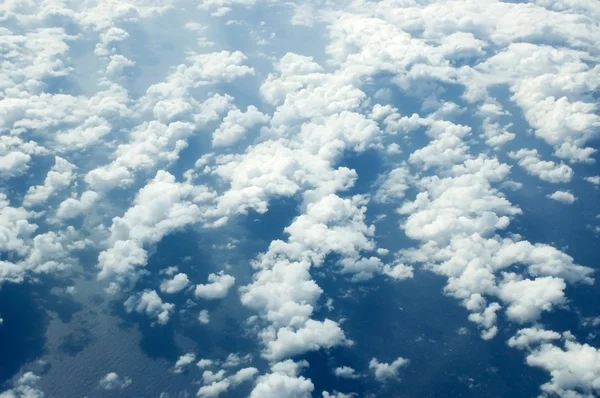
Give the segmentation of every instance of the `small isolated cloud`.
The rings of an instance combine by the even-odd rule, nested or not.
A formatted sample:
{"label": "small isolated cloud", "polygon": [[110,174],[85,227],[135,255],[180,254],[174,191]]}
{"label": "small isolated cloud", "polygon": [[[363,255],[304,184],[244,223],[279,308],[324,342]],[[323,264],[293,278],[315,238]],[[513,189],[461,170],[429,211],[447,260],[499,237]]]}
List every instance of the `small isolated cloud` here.
{"label": "small isolated cloud", "polygon": [[338,377],[351,379],[355,379],[360,377],[353,368],[346,366],[342,366],[344,367],[338,367],[334,370],[334,374]]}
{"label": "small isolated cloud", "polygon": [[165,280],[161,283],[160,288],[161,292],[169,294],[172,294],[180,292],[188,286],[189,282],[188,276],[184,273],[178,273],[171,279]]}
{"label": "small isolated cloud", "polygon": [[216,373],[205,371],[203,374],[203,381],[205,385],[200,388],[197,393],[197,397],[210,398],[217,397],[228,390],[230,388],[251,380],[255,378],[258,373],[258,369],[251,367],[241,369],[234,374],[228,377],[224,377],[225,373],[224,369]]}
{"label": "small isolated cloud", "polygon": [[172,304],[163,302],[159,295],[153,290],[147,290],[143,292],[129,297],[124,304],[126,311],[130,313],[134,311],[141,314],[146,314],[151,318],[155,318],[157,323],[164,326],[169,320],[171,312],[173,311],[175,306]]}
{"label": "small isolated cloud", "polygon": [[589,177],[585,177],[585,180],[594,185],[600,185],[600,176],[591,176]]}
{"label": "small isolated cloud", "polygon": [[198,319],[201,324],[206,324],[210,323],[210,316],[208,311],[206,310],[201,310],[199,314]]}
{"label": "small isolated cloud", "polygon": [[328,391],[323,391],[322,396],[324,398],[351,398],[356,397],[356,393],[343,393],[335,391],[331,393],[327,392]]}
{"label": "small isolated cloud", "polygon": [[173,372],[177,374],[183,373],[183,372],[187,366],[194,362],[196,358],[195,354],[191,353],[187,353],[179,357],[174,366]]}
{"label": "small isolated cloud", "polygon": [[385,381],[390,379],[394,379],[398,378],[398,374],[401,368],[407,365],[409,361],[401,357],[400,357],[391,363],[383,363],[374,358],[369,362],[369,367],[374,373],[376,379],[380,381]]}
{"label": "small isolated cloud", "polygon": [[196,296],[207,300],[220,299],[225,298],[229,290],[235,283],[235,278],[221,271],[217,274],[212,273],[208,277],[209,284],[200,284],[196,286],[195,293]]}
{"label": "small isolated cloud", "polygon": [[126,376],[121,378],[117,373],[113,372],[108,372],[99,382],[99,387],[107,391],[112,390],[123,389],[129,386],[133,382],[130,378]]}
{"label": "small isolated cloud", "polygon": [[555,201],[565,204],[571,204],[575,202],[577,198],[571,193],[567,191],[557,191],[553,193],[546,196]]}
{"label": "small isolated cloud", "polygon": [[197,362],[196,366],[201,369],[212,366],[213,362],[212,360],[203,358]]}

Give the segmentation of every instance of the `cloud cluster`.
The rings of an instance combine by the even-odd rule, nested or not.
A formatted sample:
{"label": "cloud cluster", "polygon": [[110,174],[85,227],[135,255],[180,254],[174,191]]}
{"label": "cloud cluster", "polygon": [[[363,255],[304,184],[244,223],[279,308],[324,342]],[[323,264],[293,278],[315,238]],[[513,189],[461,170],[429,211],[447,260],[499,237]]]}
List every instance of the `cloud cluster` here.
{"label": "cloud cluster", "polygon": [[31,372],[26,372],[17,380],[14,387],[4,392],[0,393],[0,398],[42,398],[46,395],[37,387],[37,384],[40,379],[40,377]]}
{"label": "cloud cluster", "polygon": [[[129,0],[117,2],[9,2],[0,10],[3,66],[0,76],[0,227],[0,283],[15,283],[69,269],[78,250],[88,247],[98,251],[98,278],[110,282],[110,292],[126,291],[125,308],[165,325],[174,313],[174,305],[163,301],[155,290],[136,291],[153,246],[170,233],[192,226],[214,229],[251,212],[265,213],[274,199],[298,198],[298,214],[251,264],[255,275],[240,291],[241,304],[256,312],[256,331],[271,369],[257,379],[251,397],[309,397],[315,388],[300,372],[305,364],[287,359],[314,350],[353,345],[337,320],[314,316],[324,291],[313,278],[314,270],[339,274],[344,281],[361,283],[379,274],[397,281],[412,278],[417,265],[446,278],[444,292],[460,301],[486,340],[496,335],[499,316],[524,326],[508,345],[528,350],[527,363],[550,371],[551,381],[542,387],[546,394],[591,396],[598,393],[597,349],[534,325],[544,313],[568,306],[567,285],[593,282],[592,269],[576,264],[571,256],[547,244],[539,244],[508,232],[511,220],[523,211],[500,190],[522,186],[509,180],[514,164],[545,183],[566,184],[597,155],[591,144],[600,134],[597,94],[600,84],[597,56],[600,10],[593,2],[563,1],[510,2],[491,0],[483,8],[478,0],[413,2],[379,1],[285,3],[263,2],[264,9],[291,16],[290,27],[319,25],[326,41],[312,56],[272,47],[267,27],[247,32],[252,40],[264,33],[254,53],[210,41],[207,32],[188,12],[212,13],[206,18],[250,29],[246,22],[219,19],[237,8],[253,7],[255,0],[206,0],[187,8],[173,0]],[[166,16],[183,15],[186,35],[172,57],[158,54],[155,67],[130,47],[138,42],[133,25]],[[196,298],[210,300],[226,298],[237,279],[223,272],[209,274],[207,283],[193,285],[186,273],[174,271],[159,283],[160,294],[177,294],[192,284]],[[368,209],[396,205],[401,231],[416,244],[390,256],[379,244]],[[371,193],[348,193],[363,176],[343,164],[345,155],[369,151],[378,155],[384,168]],[[247,367],[228,377],[226,371],[205,370],[199,396],[214,397],[257,375],[257,369]],[[378,380],[394,379],[407,360],[400,358],[388,364],[373,359],[369,365]],[[8,396],[36,395],[35,376],[27,373]],[[566,186],[546,197],[570,205],[578,199]],[[100,384],[120,386],[131,381],[109,372]],[[81,43],[92,44],[91,62],[76,55]],[[195,361],[194,354],[186,354],[175,365],[176,371]],[[338,377],[359,377],[351,367],[336,368]],[[201,310],[198,319],[203,325],[210,322],[208,310]],[[555,156],[551,161],[538,144],[547,146]],[[323,392],[323,397],[353,396],[336,392]],[[48,170],[34,165],[54,161]],[[598,186],[597,175],[584,178]]]}
{"label": "cloud cluster", "polygon": [[590,397],[597,396],[600,392],[600,350],[587,344],[578,343],[570,332],[559,333],[538,328],[527,328],[518,331],[517,335],[509,339],[509,345],[529,351],[526,360],[528,365],[544,369],[550,373],[551,380],[540,387],[544,396],[557,396],[565,398],[572,397]]}

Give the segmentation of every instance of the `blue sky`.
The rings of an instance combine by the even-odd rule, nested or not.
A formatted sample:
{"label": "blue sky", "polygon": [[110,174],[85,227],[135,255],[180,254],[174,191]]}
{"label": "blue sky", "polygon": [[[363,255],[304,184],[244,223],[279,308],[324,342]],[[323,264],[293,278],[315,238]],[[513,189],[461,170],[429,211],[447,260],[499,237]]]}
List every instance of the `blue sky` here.
{"label": "blue sky", "polygon": [[594,0],[477,1],[471,0],[383,1],[165,0],[90,1],[52,0],[33,2],[17,0],[0,6],[0,255],[0,397],[177,397],[324,398],[422,396],[501,396],[592,397],[600,394],[600,318],[596,275],[600,226],[598,146],[600,67],[600,6]]}

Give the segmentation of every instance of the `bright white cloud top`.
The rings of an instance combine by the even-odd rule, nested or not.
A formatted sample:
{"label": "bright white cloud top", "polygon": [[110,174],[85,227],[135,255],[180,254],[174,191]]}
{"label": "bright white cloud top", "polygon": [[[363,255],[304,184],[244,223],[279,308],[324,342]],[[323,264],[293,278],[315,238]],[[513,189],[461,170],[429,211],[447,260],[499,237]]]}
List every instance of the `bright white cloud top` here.
{"label": "bright white cloud top", "polygon": [[[463,338],[504,339],[507,347],[524,351],[523,364],[546,371],[547,379],[534,387],[547,396],[586,397],[600,395],[599,343],[586,324],[560,324],[553,315],[592,316],[579,299],[595,283],[594,244],[555,240],[547,230],[586,231],[588,242],[598,238],[598,144],[600,136],[600,3],[594,0],[479,1],[475,0],[392,1],[156,0],[99,1],[7,1],[0,8],[0,285],[31,290],[45,312],[61,314],[49,302],[66,300],[55,292],[72,285],[74,308],[111,326],[88,328],[93,338],[80,338],[75,326],[50,327],[48,334],[94,347],[135,335],[141,351],[160,341],[180,351],[162,350],[148,361],[185,385],[185,393],[205,397],[248,395],[252,398],[352,397],[349,385],[383,397],[401,390],[404,376],[417,363],[396,344],[385,363],[353,325],[362,297],[414,284],[425,290],[430,277],[444,285],[428,295],[451,299],[477,333]],[[0,380],[8,389],[1,397],[40,396],[55,373],[30,372],[33,357],[26,357]],[[113,364],[80,385],[90,389],[135,391],[139,395],[144,382]],[[328,354],[332,384],[311,379],[314,357]],[[214,332],[232,329],[255,344],[244,354],[229,335],[216,338]],[[11,301],[0,288],[1,331],[11,327]],[[197,251],[172,269],[165,258],[192,248]],[[342,352],[355,352],[352,364],[335,358]],[[288,215],[273,211],[284,202]],[[201,343],[213,345],[203,353]]]}

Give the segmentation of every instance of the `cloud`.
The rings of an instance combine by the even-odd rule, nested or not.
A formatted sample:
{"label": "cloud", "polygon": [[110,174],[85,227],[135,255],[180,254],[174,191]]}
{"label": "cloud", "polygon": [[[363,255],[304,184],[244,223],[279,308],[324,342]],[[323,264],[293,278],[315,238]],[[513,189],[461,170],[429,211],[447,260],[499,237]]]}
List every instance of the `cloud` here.
{"label": "cloud", "polygon": [[[596,150],[588,145],[597,139],[600,129],[597,101],[599,67],[592,56],[600,38],[596,22],[600,16],[597,7],[575,2],[476,2],[353,2],[351,8],[325,1],[284,5],[292,38],[296,24],[318,25],[327,42],[315,44],[314,57],[289,52],[274,58],[282,34],[267,23],[255,28],[244,22],[222,21],[229,28],[250,29],[243,52],[207,37],[215,26],[195,24],[196,6],[181,11],[173,0],[131,0],[118,3],[96,2],[69,10],[69,3],[11,2],[4,11],[9,24],[0,37],[0,46],[6,50],[0,82],[0,178],[22,177],[39,185],[27,186],[23,203],[11,184],[0,196],[0,251],[7,254],[0,262],[0,282],[19,282],[68,269],[81,247],[98,251],[98,278],[110,280],[112,290],[134,288],[155,245],[167,235],[190,226],[216,227],[253,211],[264,214],[275,199],[292,197],[299,201],[298,212],[279,239],[252,260],[254,276],[240,291],[242,304],[255,312],[255,330],[266,357],[274,361],[305,352],[349,343],[338,320],[313,318],[323,291],[315,279],[315,269],[357,283],[381,274],[399,281],[411,277],[418,265],[445,278],[444,293],[460,301],[487,340],[497,334],[499,317],[530,327],[543,313],[567,304],[567,284],[592,283],[592,272],[561,251],[508,232],[511,220],[523,212],[500,191],[519,187],[508,179],[512,167],[501,162],[503,146],[511,146],[510,156],[528,173],[553,184],[571,182],[576,162],[593,163]],[[397,205],[401,230],[416,246],[394,254],[392,262],[376,240],[387,233],[369,223],[373,202]],[[313,384],[283,361],[258,380],[254,396],[310,396]],[[344,156],[368,150],[378,155],[385,170],[370,195],[351,195],[348,190],[365,177],[345,165]],[[129,292],[126,308],[165,323],[175,308],[152,291]],[[134,35],[157,22],[170,25],[169,34],[185,29],[185,36],[167,38],[175,50],[157,51],[155,66],[145,55],[156,50]],[[208,0],[197,5],[214,18],[246,11],[256,0]],[[228,274],[213,274],[215,279],[197,287],[202,298],[223,298],[235,283]],[[174,271],[160,286],[161,294],[182,291],[190,281]],[[211,397],[231,388],[233,378],[224,376],[201,388]],[[528,148],[537,148],[536,138],[549,144],[558,160],[544,160],[536,149],[519,149],[526,138]],[[35,165],[46,157],[56,162],[45,177]],[[96,48],[83,59],[75,50],[84,42]],[[211,138],[214,152],[203,152],[193,168],[194,157]],[[274,30],[278,40],[251,43]],[[267,2],[261,12],[279,12],[281,6]],[[136,79],[129,81],[122,74],[135,65]],[[397,96],[407,102],[393,107]],[[562,385],[565,396],[575,391]],[[208,320],[208,312],[200,312],[200,319]],[[530,335],[528,347],[538,345]]]}
{"label": "cloud", "polygon": [[567,191],[555,191],[554,193],[547,195],[547,197],[555,201],[565,204],[570,204],[574,203],[577,198],[571,193]]}
{"label": "cloud", "polygon": [[146,314],[151,318],[155,318],[157,323],[161,325],[168,323],[171,313],[175,307],[173,304],[163,302],[159,295],[153,290],[146,290],[131,296],[124,302],[125,310],[130,313],[134,311],[141,314]]}
{"label": "cloud", "polygon": [[108,372],[99,382],[99,386],[103,389],[108,391],[113,390],[123,389],[129,386],[133,382],[130,378],[126,376],[121,378],[117,373],[113,372]]}
{"label": "cloud", "polygon": [[226,371],[222,369],[216,372],[213,372],[209,370],[205,370],[202,375],[202,379],[204,384],[207,385],[217,382],[221,381],[225,378],[226,372]]}
{"label": "cloud", "polygon": [[299,398],[311,398],[314,387],[311,381],[299,375],[301,368],[308,365],[305,363],[296,363],[290,360],[276,363],[271,366],[271,373],[261,376],[257,379],[256,384],[250,395],[250,398],[276,398],[280,397]]}
{"label": "cloud", "polygon": [[589,177],[585,177],[584,179],[590,183],[596,185],[600,185],[600,176],[591,176]]}
{"label": "cloud", "polygon": [[530,366],[537,367],[545,370],[550,373],[551,380],[540,387],[544,396],[558,396],[563,398],[576,397],[592,397],[600,393],[600,350],[589,345],[576,342],[572,334],[568,331],[561,334],[556,332],[537,328],[526,328],[518,331],[516,335],[509,340],[510,346],[529,351],[525,362]]}
{"label": "cloud", "polygon": [[178,374],[184,372],[185,368],[195,361],[196,357],[194,353],[187,353],[179,357],[174,366],[173,372]]}
{"label": "cloud", "polygon": [[208,277],[208,281],[211,283],[196,285],[195,292],[195,296],[208,300],[221,299],[227,296],[228,291],[235,283],[235,277],[226,274],[221,270],[218,274],[211,273]]}
{"label": "cloud", "polygon": [[98,259],[98,264],[100,271],[98,275],[100,279],[114,277],[120,280],[136,279],[136,267],[146,266],[147,254],[143,246],[156,243],[166,235],[181,228],[199,221],[203,218],[203,206],[212,201],[214,195],[204,186],[198,186],[185,182],[177,182],[172,174],[161,170],[157,172],[155,177],[137,192],[132,205],[123,216],[113,218],[110,230],[109,247],[100,253]]}
{"label": "cloud", "polygon": [[373,372],[377,380],[381,381],[385,381],[390,379],[394,379],[398,378],[400,369],[405,366],[410,362],[403,358],[400,357],[390,363],[384,363],[380,362],[375,358],[371,359],[369,363],[369,367]]}
{"label": "cloud", "polygon": [[562,163],[560,164],[550,161],[544,161],[540,159],[537,150],[520,149],[518,152],[510,152],[509,156],[514,159],[518,160],[519,165],[525,169],[529,174],[539,177],[541,180],[553,183],[565,183],[571,181],[573,174],[573,170],[567,165]]}
{"label": "cloud", "polygon": [[343,332],[337,323],[327,319],[320,321],[310,319],[306,321],[303,327],[295,331],[290,328],[280,328],[273,340],[268,342],[264,356],[270,360],[275,361],[321,348],[330,348],[342,344],[352,344],[346,338]]}
{"label": "cloud", "polygon": [[563,279],[549,276],[538,278],[531,280],[527,279],[523,280],[513,279],[517,275],[510,275],[508,280],[500,285],[499,297],[509,304],[506,313],[509,319],[521,323],[534,321],[538,319],[542,311],[550,311],[554,306],[565,304],[566,302],[564,291],[566,284]]}
{"label": "cloud", "polygon": [[397,201],[403,198],[407,189],[409,188],[410,170],[406,167],[398,167],[391,170],[383,179],[375,195],[374,199],[379,202],[386,203],[393,201]]}
{"label": "cloud", "polygon": [[55,163],[48,173],[42,185],[33,186],[29,188],[23,200],[23,206],[27,208],[40,205],[47,201],[50,196],[63,189],[68,187],[71,183],[75,176],[73,172],[76,168],[75,166],[64,159],[57,156],[55,159]]}
{"label": "cloud", "polygon": [[258,371],[256,368],[250,367],[238,370],[235,374],[225,378],[223,369],[215,374],[209,371],[205,371],[203,374],[203,380],[205,385],[200,388],[197,393],[197,397],[216,397],[228,391],[230,387],[234,387],[251,380],[257,375]]}
{"label": "cloud", "polygon": [[344,367],[339,367],[335,368],[334,373],[337,377],[352,379],[355,379],[360,377],[353,368],[346,366],[342,366]]}
{"label": "cloud", "polygon": [[508,342],[509,346],[521,349],[530,347],[544,342],[548,342],[560,339],[561,335],[559,333],[538,328],[526,328],[518,330],[517,335],[510,338]]}
{"label": "cloud", "polygon": [[228,390],[230,386],[229,380],[225,379],[226,380],[216,381],[210,384],[202,386],[198,391],[196,395],[198,397],[208,398],[211,397],[217,397]]}
{"label": "cloud", "polygon": [[243,112],[238,109],[231,109],[224,118],[220,126],[213,133],[212,143],[213,147],[231,146],[243,138],[246,131],[256,125],[265,123],[269,120],[269,116],[258,111],[258,109],[254,106],[248,106],[246,112]]}
{"label": "cloud", "polygon": [[196,363],[197,367],[202,368],[200,369],[211,366],[213,363],[213,361],[209,359],[202,358]]}
{"label": "cloud", "polygon": [[356,396],[357,395],[353,393],[347,394],[335,391],[331,393],[327,392],[328,391],[323,391],[322,393],[322,397],[325,398],[351,398]]}
{"label": "cloud", "polygon": [[71,197],[61,202],[56,212],[56,218],[63,220],[71,219],[85,212],[93,206],[100,198],[99,194],[93,191],[86,191],[81,194],[79,199]]}
{"label": "cloud", "polygon": [[169,294],[172,294],[180,292],[188,286],[189,282],[188,276],[184,273],[178,273],[171,278],[173,279],[162,280],[160,287],[161,292]]}
{"label": "cloud", "polygon": [[201,310],[198,316],[198,321],[202,324],[206,324],[210,323],[210,315],[208,311],[206,310]]}
{"label": "cloud", "polygon": [[4,392],[0,393],[0,398],[42,398],[46,395],[37,387],[37,384],[40,379],[40,377],[31,372],[26,372],[17,380],[14,387]]}
{"label": "cloud", "polygon": [[6,154],[0,156],[0,177],[5,178],[15,177],[24,174],[28,170],[31,157],[30,155],[22,152],[17,151],[13,151]]}

